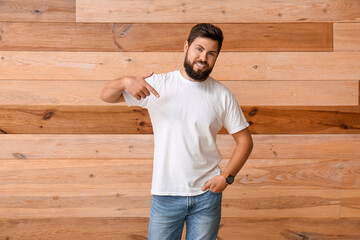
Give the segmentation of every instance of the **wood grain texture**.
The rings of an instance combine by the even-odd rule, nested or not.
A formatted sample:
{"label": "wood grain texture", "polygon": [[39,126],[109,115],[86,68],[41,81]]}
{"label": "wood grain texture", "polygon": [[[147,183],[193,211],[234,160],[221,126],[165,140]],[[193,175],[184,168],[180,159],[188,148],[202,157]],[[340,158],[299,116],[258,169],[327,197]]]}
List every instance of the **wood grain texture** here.
{"label": "wood grain texture", "polygon": [[[25,235],[27,240],[61,240],[65,239],[72,240],[95,240],[99,239],[108,240],[119,239],[123,240],[146,239],[147,237],[148,218],[46,218],[42,219],[0,219],[0,238],[5,239],[22,239]],[[360,223],[360,219],[347,218],[335,219],[324,219],[308,218],[254,219],[235,217],[221,219],[220,229],[218,239],[240,239],[257,240],[261,239],[272,240],[299,240],[303,239],[312,240],[358,240],[360,236],[360,231],[358,227]]]}
{"label": "wood grain texture", "polygon": [[5,0],[1,1],[0,14],[0,21],[23,22],[75,22],[75,0],[59,0],[53,1],[31,0],[24,1],[20,0]]}
{"label": "wood grain texture", "polygon": [[293,218],[271,219],[253,219],[231,218],[222,218],[219,234],[220,239],[237,239],[258,240],[262,239],[271,240],[343,240],[357,240],[360,236],[360,231],[358,227],[360,220],[359,218],[355,219],[344,218],[336,219],[327,219],[305,218]]}
{"label": "wood grain texture", "polygon": [[[150,71],[158,73],[181,69],[184,56],[183,43],[191,27],[198,22],[213,22],[224,30],[225,42],[212,76],[234,92],[249,122],[254,141],[254,149],[248,161],[238,174],[235,183],[224,192],[222,217],[218,239],[279,240],[358,240],[360,236],[360,183],[359,179],[360,165],[360,45],[359,39],[360,5],[359,0],[280,0],[270,1],[258,0],[186,1],[72,0],[47,1],[37,0],[6,0],[0,2],[0,134],[0,168],[0,239],[24,239],[28,240],[71,239],[146,239],[151,197],[150,191],[153,161],[153,138],[150,118],[145,109],[129,108],[124,104],[106,104],[99,99],[99,94],[106,81],[126,75],[143,74]],[[235,147],[234,139],[223,128],[216,139],[223,158],[219,166],[225,167]]]}
{"label": "wood grain texture", "polygon": [[[153,132],[149,114],[147,110],[139,107],[129,107],[117,104],[108,106],[84,105],[70,105],[66,106],[62,105],[4,105],[0,106],[0,133],[9,134],[125,134],[152,134]],[[245,106],[241,106],[242,110],[250,126],[249,128],[252,134],[333,134],[360,133],[360,106]],[[226,128],[222,128],[219,133],[222,134],[227,134]]]}
{"label": "wood grain texture", "polygon": [[[2,200],[0,207],[2,214],[2,218],[8,219],[25,218],[32,218],[36,219],[54,217],[52,218],[73,217],[148,217],[150,212],[151,199],[150,188],[146,189],[137,188],[127,189],[114,189],[97,187],[81,189],[72,187],[68,184],[68,188],[60,188],[52,185],[51,188],[32,189],[27,190],[19,187],[15,189],[0,189]],[[233,217],[240,216],[244,218],[273,218],[296,217],[321,218],[338,218],[340,209],[339,190],[321,189],[276,189],[278,190],[260,189],[251,190],[237,187],[233,187],[230,191],[225,191],[223,195],[222,206],[222,216],[227,217]]]}
{"label": "wood grain texture", "polygon": [[[359,103],[358,81],[303,81],[297,80],[295,81],[219,81],[233,92],[238,102],[241,106],[248,105],[294,105],[292,106],[307,105],[329,106],[350,105],[357,106]],[[1,84],[0,95],[0,105],[91,105],[106,106],[114,104],[103,102],[99,96],[107,81],[98,81],[46,80],[37,81],[31,80],[0,80]],[[116,105],[127,105],[124,101]]]}
{"label": "wood grain texture", "polygon": [[281,0],[272,1],[272,2],[260,0],[250,1],[243,0],[239,1],[234,0],[216,1],[211,2],[205,1],[175,1],[157,0],[149,2],[144,0],[135,2],[112,0],[101,1],[99,0],[78,0],[76,7],[76,22],[161,22],[183,23],[202,22],[229,23],[250,22],[323,22],[359,21],[359,16],[360,6],[358,1],[354,0],[322,0],[315,3],[311,1]]}
{"label": "wood grain texture", "polygon": [[[144,52],[156,52],[173,51],[182,52],[184,42],[194,24],[127,24],[105,23],[24,23],[2,22],[0,26],[1,32],[0,50],[23,51],[82,51],[103,52],[107,51]],[[332,24],[326,23],[267,23],[261,24],[246,23],[242,24],[218,24],[223,31],[225,37],[222,48],[222,52],[233,51],[332,51],[332,41],[333,35]]]}
{"label": "wood grain texture", "polygon": [[[11,191],[11,189],[26,188],[32,189],[55,188],[84,188],[131,189],[150,189],[153,163],[153,159],[55,159],[2,159],[0,169],[0,188],[4,191]],[[348,189],[357,190],[360,186],[357,173],[360,169],[360,163],[355,159],[333,159],[278,159],[275,161],[272,159],[249,159],[236,177],[233,186],[241,187],[244,191],[249,190],[291,189]],[[219,165],[224,170],[230,159],[223,159]]]}
{"label": "wood grain texture", "polygon": [[334,51],[346,51],[350,52],[355,51],[360,51],[360,23],[335,23],[334,26]]}
{"label": "wood grain texture", "polygon": [[[340,215],[341,217],[354,218],[358,218],[360,215],[360,191],[358,187],[357,189],[349,190],[341,190],[340,194],[341,200],[340,205],[341,203],[341,211]],[[359,182],[359,179],[357,179],[357,182]],[[353,171],[356,172],[356,171],[357,170]]]}
{"label": "wood grain texture", "polygon": [[[358,189],[360,185],[358,174],[356,172],[360,169],[360,165],[356,159],[352,159],[277,159],[276,161],[269,159],[249,159],[236,177],[235,181],[233,186],[237,186],[245,188],[270,189],[302,188],[311,189],[319,188],[324,189]],[[220,165],[224,170],[228,161],[223,159]]]}
{"label": "wood grain texture", "polygon": [[[128,134],[95,134],[97,135],[88,134],[0,134],[0,149],[4,149],[0,152],[0,159],[12,159],[16,158],[21,159],[50,159],[79,158],[84,159],[89,158],[104,159],[133,158],[153,158],[153,135],[144,134],[140,135]],[[282,158],[301,159],[311,159],[315,158],[324,159],[334,158],[355,159],[360,157],[360,134],[340,134],[334,135],[330,134],[312,135],[289,134],[283,135],[258,135],[253,135],[254,148],[250,158],[259,159],[278,159]],[[230,158],[235,146],[235,141],[231,135],[217,135],[217,144],[220,152],[223,158]]]}
{"label": "wood grain texture", "polygon": [[[0,79],[35,80],[61,79],[66,80],[108,80],[118,78],[125,75],[137,75],[149,72],[161,73],[172,71],[176,69],[182,69],[184,54],[175,52],[159,52],[153,53],[137,52],[50,52],[0,51]],[[225,52],[220,54],[212,75],[216,80],[356,80],[360,80],[360,52],[282,52],[278,53],[266,52],[253,52],[241,53]]]}

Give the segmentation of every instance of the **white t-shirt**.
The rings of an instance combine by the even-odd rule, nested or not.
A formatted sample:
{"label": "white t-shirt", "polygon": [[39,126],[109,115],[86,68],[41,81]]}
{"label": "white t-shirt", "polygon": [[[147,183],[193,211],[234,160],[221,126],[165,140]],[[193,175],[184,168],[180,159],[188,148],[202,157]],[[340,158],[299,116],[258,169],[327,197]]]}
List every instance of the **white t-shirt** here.
{"label": "white t-shirt", "polygon": [[152,124],[154,136],[154,161],[151,193],[155,195],[193,196],[203,193],[201,187],[209,180],[221,172],[218,164],[222,158],[216,144],[216,135],[223,126],[232,134],[242,130],[249,126],[232,92],[219,82],[210,77],[202,82],[193,82],[185,79],[178,70],[165,74],[156,74],[145,80],[161,95],[158,99],[152,94],[144,99],[138,100],[132,96],[125,90],[123,94],[128,106],[138,106],[148,109]]}

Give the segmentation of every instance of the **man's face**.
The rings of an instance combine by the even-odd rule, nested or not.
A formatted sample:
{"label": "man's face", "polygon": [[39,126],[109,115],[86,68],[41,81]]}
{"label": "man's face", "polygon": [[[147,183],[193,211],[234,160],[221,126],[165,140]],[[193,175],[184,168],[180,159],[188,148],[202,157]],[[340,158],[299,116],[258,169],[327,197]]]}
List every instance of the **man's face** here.
{"label": "man's face", "polygon": [[218,41],[209,38],[197,37],[189,47],[186,40],[184,47],[185,54],[184,67],[187,74],[191,79],[198,81],[203,81],[207,79],[211,72],[215,64],[218,54]]}

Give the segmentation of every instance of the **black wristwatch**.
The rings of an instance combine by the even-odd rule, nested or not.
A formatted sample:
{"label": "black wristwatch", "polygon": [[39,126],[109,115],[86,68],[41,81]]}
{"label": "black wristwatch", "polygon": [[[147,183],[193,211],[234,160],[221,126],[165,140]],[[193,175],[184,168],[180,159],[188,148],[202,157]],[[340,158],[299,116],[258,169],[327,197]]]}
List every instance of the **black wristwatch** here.
{"label": "black wristwatch", "polygon": [[226,179],[226,183],[230,185],[234,182],[234,176],[231,175],[226,173],[224,170],[222,173],[221,171],[221,176],[222,176]]}

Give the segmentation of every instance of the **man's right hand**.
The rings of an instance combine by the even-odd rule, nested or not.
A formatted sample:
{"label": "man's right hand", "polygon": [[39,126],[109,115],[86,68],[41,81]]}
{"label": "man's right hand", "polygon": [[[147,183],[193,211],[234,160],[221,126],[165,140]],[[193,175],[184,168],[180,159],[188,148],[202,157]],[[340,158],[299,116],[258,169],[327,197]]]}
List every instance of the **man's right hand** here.
{"label": "man's right hand", "polygon": [[145,81],[145,79],[152,76],[153,72],[150,73],[144,76],[134,76],[124,77],[124,80],[123,78],[125,88],[130,94],[138,100],[142,99],[140,98],[145,98],[150,95],[150,93],[154,94],[158,99],[160,96],[158,92],[149,84]]}

